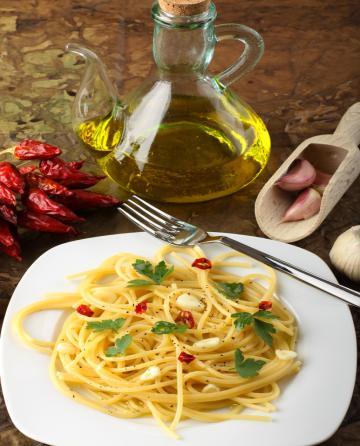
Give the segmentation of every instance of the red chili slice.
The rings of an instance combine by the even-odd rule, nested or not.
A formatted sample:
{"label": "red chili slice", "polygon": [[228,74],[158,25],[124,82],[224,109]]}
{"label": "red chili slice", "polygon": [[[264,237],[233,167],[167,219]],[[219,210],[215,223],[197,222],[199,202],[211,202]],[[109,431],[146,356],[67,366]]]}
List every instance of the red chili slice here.
{"label": "red chili slice", "polygon": [[78,306],[76,310],[79,314],[89,317],[92,317],[94,315],[94,311],[88,306],[84,304]]}
{"label": "red chili slice", "polygon": [[181,311],[178,316],[176,320],[176,322],[181,322],[186,325],[187,325],[187,327],[191,329],[194,328],[195,324],[195,321],[191,312],[189,311]]}
{"label": "red chili slice", "polygon": [[192,264],[192,267],[196,267],[196,268],[204,270],[209,269],[212,267],[212,264],[210,260],[206,258],[196,258]]}
{"label": "red chili slice", "polygon": [[181,362],[188,364],[192,362],[195,358],[195,356],[182,351],[177,359]]}
{"label": "red chili slice", "polygon": [[261,301],[258,306],[260,310],[271,310],[272,308],[272,302],[270,301]]}
{"label": "red chili slice", "polygon": [[147,306],[147,302],[144,302],[146,301],[138,303],[135,307],[135,311],[137,314],[141,314],[146,312],[148,307]]}

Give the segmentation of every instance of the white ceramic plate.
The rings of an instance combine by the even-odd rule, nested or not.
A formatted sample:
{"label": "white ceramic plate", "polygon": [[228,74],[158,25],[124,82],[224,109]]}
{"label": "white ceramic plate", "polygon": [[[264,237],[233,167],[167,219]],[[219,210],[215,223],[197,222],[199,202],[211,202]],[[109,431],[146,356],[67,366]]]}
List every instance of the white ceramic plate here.
{"label": "white ceramic plate", "polygon": [[[49,357],[23,346],[12,331],[11,321],[15,313],[24,306],[40,299],[47,291],[72,290],[72,285],[66,282],[64,276],[97,266],[103,259],[120,251],[128,251],[150,256],[162,243],[143,233],[132,233],[79,240],[55,247],[44,254],[30,267],[15,290],[6,314],[2,332],[0,369],[5,400],[11,418],[18,429],[31,438],[55,446],[93,446],[126,444],[153,446],[186,445],[190,446],[204,444],[212,446],[239,444],[250,446],[300,446],[313,445],[325,440],[336,431],[346,413],[353,391],[356,369],[356,340],[352,318],[347,305],[321,292],[306,286],[284,275],[279,274],[279,293],[285,303],[296,315],[300,329],[297,349],[303,364],[301,371],[282,385],[283,392],[276,403],[278,411],[274,413],[272,422],[229,421],[211,424],[188,421],[181,423],[178,432],[182,437],[182,441],[170,440],[151,418],[135,420],[122,420],[96,411],[76,403],[61,394],[53,387],[48,374]],[[325,263],[315,255],[297,247],[266,239],[228,234],[234,238],[275,255],[330,280],[336,280]],[[61,314],[54,312],[47,312],[29,318],[28,329],[40,338],[49,339],[49,334],[53,334]],[[208,245],[203,248],[210,257],[225,248]]]}

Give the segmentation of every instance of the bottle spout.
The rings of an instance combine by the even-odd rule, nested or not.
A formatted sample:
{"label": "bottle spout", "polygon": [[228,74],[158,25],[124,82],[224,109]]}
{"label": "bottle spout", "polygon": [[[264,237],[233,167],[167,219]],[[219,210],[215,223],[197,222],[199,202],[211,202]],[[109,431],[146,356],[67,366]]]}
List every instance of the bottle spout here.
{"label": "bottle spout", "polygon": [[116,90],[109,78],[107,74],[106,69],[104,64],[101,60],[96,53],[89,49],[78,44],[70,42],[65,47],[66,52],[70,52],[77,55],[81,57],[86,61],[87,67],[84,78],[82,84],[86,83],[90,81],[96,71],[103,82],[106,89],[110,97],[112,97],[114,101],[117,101],[118,95]]}
{"label": "bottle spout", "polygon": [[72,117],[72,122],[73,128],[78,137],[82,141],[90,148],[100,151],[108,151],[113,149],[120,140],[122,134],[124,106],[118,98],[117,92],[107,74],[105,66],[96,53],[87,48],[74,43],[68,43],[66,46],[66,51],[78,55],[86,61],[84,74],[73,104]]}

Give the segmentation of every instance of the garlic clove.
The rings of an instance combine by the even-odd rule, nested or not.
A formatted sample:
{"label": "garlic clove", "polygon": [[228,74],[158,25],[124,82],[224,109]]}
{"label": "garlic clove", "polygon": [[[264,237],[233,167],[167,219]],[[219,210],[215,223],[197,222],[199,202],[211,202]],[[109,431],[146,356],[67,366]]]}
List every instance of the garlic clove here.
{"label": "garlic clove", "polygon": [[321,195],[315,189],[311,188],[307,188],[299,194],[299,195],[293,203],[287,210],[284,216],[282,221],[285,222],[297,221],[307,219],[318,213],[321,203]]}
{"label": "garlic clove", "polygon": [[201,311],[204,309],[204,305],[201,301],[201,300],[194,296],[187,293],[183,293],[177,298],[176,302],[176,306],[177,306],[183,310],[194,310]]}
{"label": "garlic clove", "polygon": [[219,387],[211,383],[204,386],[204,388],[202,390],[203,393],[212,393],[217,392],[221,389]]}
{"label": "garlic clove", "polygon": [[313,188],[317,190],[320,194],[323,194],[325,189],[329,182],[332,176],[332,175],[326,173],[319,170],[316,170],[316,176],[312,185]]}
{"label": "garlic clove", "polygon": [[340,235],[336,240],[330,252],[330,259],[333,265],[341,272],[355,282],[360,282],[360,224],[349,229]]}
{"label": "garlic clove", "polygon": [[217,347],[220,343],[220,339],[217,337],[214,337],[205,339],[195,342],[192,346],[193,348],[202,349],[207,349]]}
{"label": "garlic clove", "polygon": [[282,176],[275,184],[280,188],[287,191],[298,191],[304,189],[312,184],[316,176],[316,171],[314,167],[306,160],[302,159],[296,159],[291,165],[287,173]]}
{"label": "garlic clove", "polygon": [[140,376],[140,380],[143,381],[149,381],[153,380],[159,376],[160,376],[161,372],[159,367],[155,366],[150,366],[148,369],[143,372]]}
{"label": "garlic clove", "polygon": [[293,351],[289,350],[285,350],[277,349],[275,351],[276,356],[280,359],[283,360],[288,360],[293,359],[297,357],[297,353]]}

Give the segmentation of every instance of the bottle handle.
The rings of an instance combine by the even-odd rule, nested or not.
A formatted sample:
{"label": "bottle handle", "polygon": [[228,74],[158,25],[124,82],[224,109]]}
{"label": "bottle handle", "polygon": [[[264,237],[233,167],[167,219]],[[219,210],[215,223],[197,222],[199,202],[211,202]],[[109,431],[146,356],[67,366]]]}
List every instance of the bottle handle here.
{"label": "bottle handle", "polygon": [[244,45],[244,49],[240,57],[230,66],[216,76],[216,79],[227,86],[237,80],[245,74],[253,69],[261,58],[264,52],[264,42],[261,36],[253,29],[244,25],[238,24],[230,23],[228,24],[221,24],[215,26],[216,39],[217,43],[226,40],[234,40],[242,42]]}

